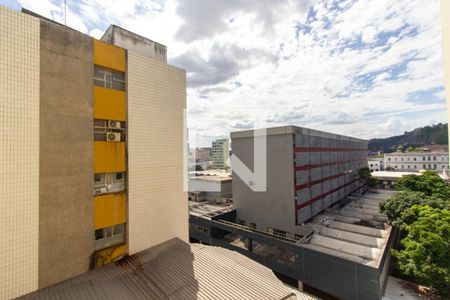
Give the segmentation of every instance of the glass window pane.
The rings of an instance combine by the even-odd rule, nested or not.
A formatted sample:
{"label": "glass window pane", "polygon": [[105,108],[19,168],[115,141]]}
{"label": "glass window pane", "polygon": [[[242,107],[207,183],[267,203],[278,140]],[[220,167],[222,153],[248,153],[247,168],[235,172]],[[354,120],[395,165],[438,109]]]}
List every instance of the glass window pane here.
{"label": "glass window pane", "polygon": [[112,227],[107,227],[109,228],[105,228],[106,233],[106,237],[111,237],[112,235]]}
{"label": "glass window pane", "polygon": [[104,229],[99,229],[95,230],[95,240],[97,240],[105,238]]}
{"label": "glass window pane", "polygon": [[121,234],[124,232],[124,225],[122,224],[118,225],[115,225],[114,228],[114,235]]}

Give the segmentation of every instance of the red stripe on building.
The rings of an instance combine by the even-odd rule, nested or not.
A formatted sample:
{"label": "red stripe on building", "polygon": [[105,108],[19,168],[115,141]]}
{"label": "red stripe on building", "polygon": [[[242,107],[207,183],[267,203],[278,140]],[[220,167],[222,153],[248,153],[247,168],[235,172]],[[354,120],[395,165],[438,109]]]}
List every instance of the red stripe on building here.
{"label": "red stripe on building", "polygon": [[330,180],[346,175],[346,173],[341,173],[337,174],[319,179],[311,182],[299,185],[296,185],[295,188],[296,191],[306,188],[308,188],[316,184],[322,183],[326,181]]}
{"label": "red stripe on building", "polygon": [[315,147],[295,147],[295,152],[342,152],[361,151],[367,151],[367,149],[365,148],[333,148]]}
{"label": "red stripe on building", "polygon": [[296,205],[296,211],[297,211],[305,207],[310,205],[314,202],[323,198],[330,194],[331,194],[353,183],[357,181],[357,179],[356,179],[352,181],[336,188],[317,196],[303,203]]}
{"label": "red stripe on building", "polygon": [[340,164],[354,162],[360,161],[367,160],[367,158],[363,158],[359,159],[351,160],[338,161],[326,163],[318,164],[312,164],[297,166],[295,166],[295,171],[309,170],[312,169],[327,166],[339,165]]}

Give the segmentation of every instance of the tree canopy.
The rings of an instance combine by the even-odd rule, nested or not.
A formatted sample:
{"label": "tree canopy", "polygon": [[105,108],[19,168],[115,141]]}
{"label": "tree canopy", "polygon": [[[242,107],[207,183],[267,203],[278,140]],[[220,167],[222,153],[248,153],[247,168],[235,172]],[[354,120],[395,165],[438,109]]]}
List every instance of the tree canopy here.
{"label": "tree canopy", "polygon": [[450,199],[450,185],[442,180],[436,172],[431,171],[427,171],[420,175],[408,175],[404,176],[395,183],[394,187],[398,190],[408,190],[412,191],[421,192],[427,196],[431,196],[445,198]]}
{"label": "tree canopy", "polygon": [[402,249],[392,251],[399,269],[406,275],[414,276],[418,283],[427,286],[444,297],[450,297],[450,185],[445,182],[434,172],[426,172],[420,176],[414,175],[403,176],[395,185],[399,192],[380,204],[380,210],[386,214],[390,223],[401,228],[405,236],[401,241]]}
{"label": "tree canopy", "polygon": [[450,211],[445,209],[434,208],[428,205],[414,205],[407,210],[407,214],[414,217],[415,221],[406,226],[407,235],[401,242],[404,249],[392,252],[397,261],[399,267],[402,272],[407,275],[414,276],[419,283],[429,287],[438,293],[445,297],[450,296]]}

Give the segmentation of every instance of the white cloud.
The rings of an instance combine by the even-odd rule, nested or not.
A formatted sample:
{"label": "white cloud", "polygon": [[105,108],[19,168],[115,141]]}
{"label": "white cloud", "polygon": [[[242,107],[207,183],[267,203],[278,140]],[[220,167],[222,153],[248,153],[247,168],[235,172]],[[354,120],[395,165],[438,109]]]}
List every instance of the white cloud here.
{"label": "white cloud", "polygon": [[[301,1],[294,0],[244,1],[177,0],[157,1],[82,0],[77,2],[69,1],[69,25],[98,38],[111,22],[168,46],[169,62],[186,66],[191,85],[187,92],[191,112],[189,120],[192,134],[199,133],[204,144],[212,138],[227,135],[229,130],[246,127],[258,117],[272,120],[277,125],[289,123],[365,138],[388,136],[431,123],[446,122],[445,103],[441,92],[437,95],[443,102],[433,103],[409,101],[410,93],[443,88],[443,75],[441,47],[440,3],[436,0],[356,0],[333,1],[329,0]],[[41,14],[62,21],[62,5],[50,0],[20,0],[21,4]]]}

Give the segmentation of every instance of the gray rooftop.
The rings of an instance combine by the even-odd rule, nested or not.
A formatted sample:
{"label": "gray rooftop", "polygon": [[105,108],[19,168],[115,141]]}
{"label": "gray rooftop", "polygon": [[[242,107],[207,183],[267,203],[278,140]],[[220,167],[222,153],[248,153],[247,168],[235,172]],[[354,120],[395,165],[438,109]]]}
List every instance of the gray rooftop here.
{"label": "gray rooftop", "polygon": [[[266,128],[266,133],[268,136],[272,135],[295,134],[302,134],[327,138],[359,142],[368,142],[365,140],[348,136],[321,131],[304,127],[295,126],[289,125],[290,126],[285,126]],[[254,130],[245,130],[243,131],[236,131],[230,133],[230,137],[233,139],[253,137]]]}
{"label": "gray rooftop", "polygon": [[281,299],[315,299],[315,298],[287,287],[276,277],[270,269],[236,252],[222,248],[195,244],[188,244],[178,239],[174,239],[122,260],[91,271],[53,286],[26,295],[21,299]]}
{"label": "gray rooftop", "polygon": [[212,201],[199,202],[189,201],[189,212],[191,215],[204,217],[207,218],[211,218],[217,215],[225,213],[230,211],[234,209],[234,207],[230,204],[220,203],[210,202]]}
{"label": "gray rooftop", "polygon": [[387,217],[379,212],[379,204],[396,193],[394,191],[382,190],[374,190],[360,197],[352,196],[347,197],[352,201],[342,208],[331,210],[327,210],[313,219],[313,221],[307,225],[314,229],[314,233],[303,246],[307,248],[315,250],[373,267],[378,267],[386,246],[392,227],[387,224]]}

